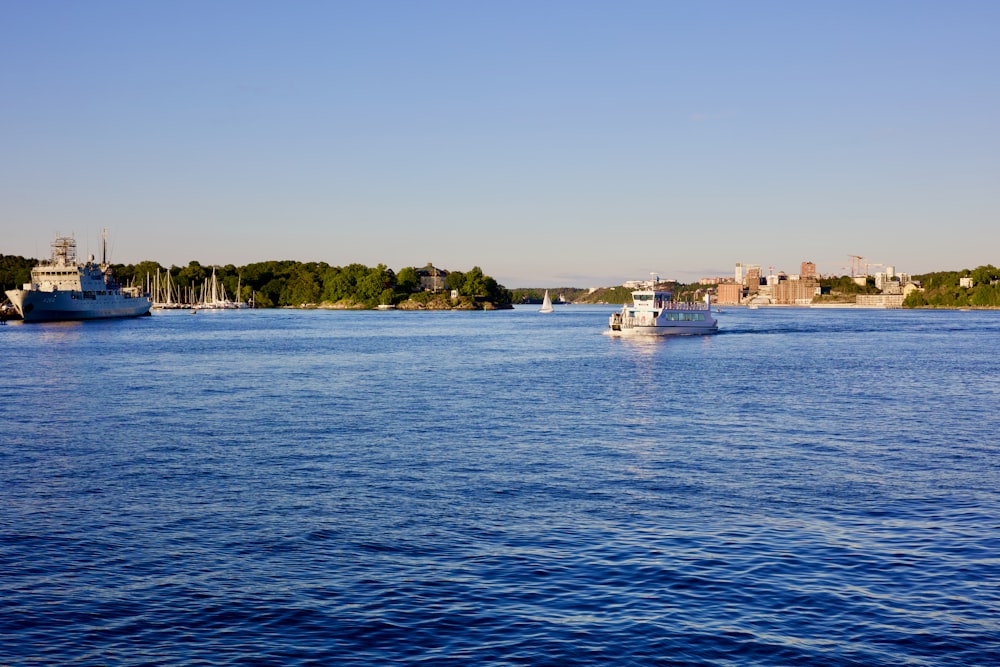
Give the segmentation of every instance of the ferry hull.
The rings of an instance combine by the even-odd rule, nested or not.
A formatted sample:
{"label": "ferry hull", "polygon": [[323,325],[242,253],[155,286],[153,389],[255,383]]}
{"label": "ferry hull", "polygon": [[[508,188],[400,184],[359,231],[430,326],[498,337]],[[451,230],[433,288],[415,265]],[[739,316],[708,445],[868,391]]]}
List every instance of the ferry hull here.
{"label": "ferry hull", "polygon": [[15,308],[25,322],[45,322],[138,317],[149,314],[151,302],[148,297],[130,297],[119,294],[86,298],[80,293],[60,291],[54,292],[46,292],[19,290],[11,290],[6,293]]}
{"label": "ferry hull", "polygon": [[641,326],[621,327],[617,329],[613,326],[611,328],[612,335],[631,336],[667,336],[690,335],[707,335],[717,333],[718,329],[717,325],[709,325],[686,326],[671,325],[667,326]]}

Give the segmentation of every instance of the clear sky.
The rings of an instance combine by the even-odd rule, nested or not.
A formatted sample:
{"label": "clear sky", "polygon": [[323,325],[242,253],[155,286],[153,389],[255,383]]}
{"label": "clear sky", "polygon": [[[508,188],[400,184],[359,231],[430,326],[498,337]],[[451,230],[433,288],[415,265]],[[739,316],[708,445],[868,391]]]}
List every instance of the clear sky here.
{"label": "clear sky", "polygon": [[737,260],[797,273],[801,260],[815,261],[821,273],[847,273],[852,253],[912,273],[1000,264],[1000,6],[996,0],[639,1],[231,0],[108,1],[0,0],[0,254],[47,257],[55,233],[75,233],[81,252],[95,251],[101,228],[110,229],[114,262],[241,264],[271,259],[413,266],[467,270],[476,264],[506,286],[606,286],[653,272],[687,281],[731,273]]}

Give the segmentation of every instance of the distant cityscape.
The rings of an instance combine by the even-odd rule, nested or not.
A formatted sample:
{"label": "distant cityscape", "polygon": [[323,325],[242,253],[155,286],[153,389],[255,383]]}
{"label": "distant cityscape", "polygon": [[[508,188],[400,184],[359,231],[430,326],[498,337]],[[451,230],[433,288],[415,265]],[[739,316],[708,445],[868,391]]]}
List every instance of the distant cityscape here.
{"label": "distant cityscape", "polygon": [[[794,305],[805,306],[813,304],[815,298],[824,292],[815,263],[811,261],[802,261],[798,273],[791,274],[769,267],[766,275],[759,264],[736,262],[732,276],[708,277],[699,280],[699,284],[715,291],[715,302],[721,305]],[[865,263],[863,257],[851,255],[851,280],[861,287],[868,285],[873,277],[878,294],[858,294],[856,298],[857,305],[898,308],[909,293],[920,288],[919,284],[912,280],[908,273],[896,271],[894,266],[875,264],[883,270],[871,273],[872,264]]]}

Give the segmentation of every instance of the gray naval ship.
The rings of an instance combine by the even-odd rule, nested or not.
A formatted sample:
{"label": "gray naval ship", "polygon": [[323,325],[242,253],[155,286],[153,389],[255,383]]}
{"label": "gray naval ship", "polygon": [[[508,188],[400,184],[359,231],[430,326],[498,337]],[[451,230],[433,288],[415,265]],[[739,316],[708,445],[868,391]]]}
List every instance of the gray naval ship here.
{"label": "gray naval ship", "polygon": [[53,243],[51,260],[35,266],[31,272],[31,282],[23,285],[21,289],[8,290],[6,294],[15,309],[25,322],[58,321],[132,317],[148,315],[151,307],[151,299],[138,288],[119,286],[106,259],[106,231],[102,239],[102,261],[97,265],[92,254],[85,264],[77,264],[76,243],[74,237],[57,237]]}

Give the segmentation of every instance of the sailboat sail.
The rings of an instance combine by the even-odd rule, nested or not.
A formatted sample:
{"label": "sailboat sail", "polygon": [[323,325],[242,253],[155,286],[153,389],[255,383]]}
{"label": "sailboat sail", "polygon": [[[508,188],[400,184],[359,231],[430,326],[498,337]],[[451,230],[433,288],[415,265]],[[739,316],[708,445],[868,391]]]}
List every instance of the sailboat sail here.
{"label": "sailboat sail", "polygon": [[546,290],[544,296],[542,306],[538,312],[545,313],[550,313],[554,311],[549,295],[548,290]]}

